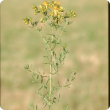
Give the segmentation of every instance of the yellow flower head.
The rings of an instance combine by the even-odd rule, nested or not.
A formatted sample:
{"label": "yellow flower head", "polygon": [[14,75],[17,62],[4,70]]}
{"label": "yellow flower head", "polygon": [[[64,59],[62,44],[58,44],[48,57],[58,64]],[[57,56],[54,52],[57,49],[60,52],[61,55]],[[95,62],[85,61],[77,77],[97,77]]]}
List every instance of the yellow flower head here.
{"label": "yellow flower head", "polygon": [[65,16],[68,16],[68,13],[66,11]]}
{"label": "yellow flower head", "polygon": [[76,17],[76,13],[72,10],[70,11],[71,15],[72,16]]}
{"label": "yellow flower head", "polygon": [[59,8],[60,13],[61,12],[65,11],[64,10],[64,9],[61,5]]}
{"label": "yellow flower head", "polygon": [[72,15],[75,17],[76,17],[76,14]]}
{"label": "yellow flower head", "polygon": [[32,22],[32,18],[30,18],[29,21]]}
{"label": "yellow flower head", "polygon": [[47,1],[44,1],[42,5],[45,6],[46,10],[48,8]]}
{"label": "yellow flower head", "polygon": [[75,14],[75,12],[71,13],[74,14]]}
{"label": "yellow flower head", "polygon": [[40,9],[42,9],[42,7],[43,6],[39,5]]}
{"label": "yellow flower head", "polygon": [[57,6],[55,6],[54,5],[53,10],[57,10]]}
{"label": "yellow flower head", "polygon": [[29,24],[29,19],[26,17],[23,18],[23,23],[25,24]]}
{"label": "yellow flower head", "polygon": [[[49,17],[52,17],[54,21],[54,23],[57,23],[58,24],[59,22],[60,24],[62,19],[76,17],[76,15],[74,11],[72,10],[70,10],[70,14],[66,13],[65,13],[64,12],[64,8],[60,5],[60,2],[55,0],[51,0],[50,2],[46,0],[44,0],[44,2],[40,5],[39,6],[40,10],[38,10],[38,7],[34,6],[36,5],[32,6],[32,10],[33,9],[35,15],[39,13],[44,14],[42,15],[48,16],[49,15]],[[25,24],[29,24],[30,21],[32,24],[32,18],[29,18],[29,20],[26,16],[24,19],[23,17],[23,21]],[[42,23],[46,22],[47,20],[44,19],[46,18],[41,18],[40,21]],[[52,12],[48,13],[47,9],[50,8],[51,8],[50,11]],[[64,13],[65,14],[63,15],[60,14],[63,14]]]}
{"label": "yellow flower head", "polygon": [[33,10],[38,10],[36,6],[32,6]]}
{"label": "yellow flower head", "polygon": [[42,23],[44,23],[44,18],[41,18],[40,21]]}
{"label": "yellow flower head", "polygon": [[54,2],[55,1],[51,1],[52,5]]}
{"label": "yellow flower head", "polygon": [[44,1],[43,4],[45,7],[47,5],[47,1]]}
{"label": "yellow flower head", "polygon": [[56,5],[60,5],[60,3],[61,2],[57,1]]}

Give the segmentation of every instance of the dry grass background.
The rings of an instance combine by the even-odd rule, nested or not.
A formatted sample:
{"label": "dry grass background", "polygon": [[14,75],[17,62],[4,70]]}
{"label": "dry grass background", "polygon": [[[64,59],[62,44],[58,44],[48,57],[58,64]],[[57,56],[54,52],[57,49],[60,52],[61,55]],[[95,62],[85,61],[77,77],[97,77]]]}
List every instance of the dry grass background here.
{"label": "dry grass background", "polygon": [[[66,28],[67,32],[63,34],[63,42],[69,46],[67,46],[69,53],[66,58],[65,64],[60,68],[60,73],[61,75],[60,80],[63,84],[65,78],[71,71],[73,68],[77,73],[76,78],[73,83],[73,87],[69,89],[63,89],[61,92],[61,98],[60,103],[56,104],[51,110],[61,110],[61,108],[65,106],[66,103],[69,103],[69,110],[106,110],[108,107],[108,36],[108,21],[107,23],[108,17],[108,2],[105,0],[96,0],[98,1],[92,0],[91,1],[85,0],[60,0],[62,6],[63,6],[68,13],[71,8],[77,13],[77,17],[73,19],[73,24]],[[34,16],[31,6],[34,4],[37,6],[43,2],[43,0],[37,1],[39,0],[4,0],[1,4],[1,80],[2,84],[1,91],[2,91],[1,96],[1,107],[5,110],[29,110],[28,105],[31,102],[40,106],[41,104],[39,100],[34,92],[37,88],[35,84],[34,86],[31,81],[30,73],[24,69],[24,64],[33,64],[34,67],[38,67],[42,71],[43,64],[44,60],[43,57],[44,53],[41,48],[42,46],[40,36],[36,34],[36,31],[27,27],[27,26],[23,24],[22,19],[24,17],[27,15],[33,17],[37,20],[37,16]],[[44,28],[43,32],[48,31]],[[48,70],[48,67],[43,67],[47,70]]]}

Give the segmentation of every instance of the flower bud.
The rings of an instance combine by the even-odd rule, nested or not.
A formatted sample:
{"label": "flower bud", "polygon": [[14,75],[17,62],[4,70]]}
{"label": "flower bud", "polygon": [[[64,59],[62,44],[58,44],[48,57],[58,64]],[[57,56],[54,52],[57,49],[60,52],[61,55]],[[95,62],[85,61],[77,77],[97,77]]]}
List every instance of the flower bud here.
{"label": "flower bud", "polygon": [[41,18],[40,21],[42,23],[44,23],[44,18]]}
{"label": "flower bud", "polygon": [[29,21],[32,22],[32,18],[30,18]]}
{"label": "flower bud", "polygon": [[29,24],[29,19],[26,17],[23,18],[23,23],[25,24]]}
{"label": "flower bud", "polygon": [[33,10],[37,10],[39,9],[35,6],[32,6]]}

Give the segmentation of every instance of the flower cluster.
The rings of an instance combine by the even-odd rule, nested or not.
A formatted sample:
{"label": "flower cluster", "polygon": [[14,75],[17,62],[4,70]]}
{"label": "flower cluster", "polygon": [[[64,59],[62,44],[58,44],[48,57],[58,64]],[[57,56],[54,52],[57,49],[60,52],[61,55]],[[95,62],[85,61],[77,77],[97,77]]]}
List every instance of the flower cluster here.
{"label": "flower cluster", "polygon": [[[61,22],[62,20],[67,18],[71,18],[76,16],[75,12],[74,12],[72,9],[68,15],[67,11],[66,13],[64,13],[64,9],[60,4],[60,2],[55,0],[56,1],[50,1],[52,2],[46,1],[45,1],[40,5],[39,6],[40,9],[34,5],[33,7],[32,5],[33,12],[34,10],[34,15],[37,15],[39,13],[44,15],[44,17],[39,20],[41,23],[45,23],[48,19],[52,18],[54,24],[62,23]],[[30,21],[32,24],[32,18],[28,19],[29,18],[25,17],[24,16],[23,21],[25,24],[29,24]]]}
{"label": "flower cluster", "polygon": [[29,24],[29,21],[32,22],[32,18],[29,19],[26,17],[23,18],[23,23],[25,24]]}

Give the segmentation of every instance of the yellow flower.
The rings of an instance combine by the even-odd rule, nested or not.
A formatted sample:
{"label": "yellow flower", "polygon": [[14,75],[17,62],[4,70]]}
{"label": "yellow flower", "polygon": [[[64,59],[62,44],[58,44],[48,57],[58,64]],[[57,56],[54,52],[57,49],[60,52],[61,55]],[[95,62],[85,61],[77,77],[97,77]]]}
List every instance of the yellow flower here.
{"label": "yellow flower", "polygon": [[68,16],[68,13],[66,11],[65,16]]}
{"label": "yellow flower", "polygon": [[47,5],[47,1],[44,1],[43,4],[45,7]]}
{"label": "yellow flower", "polygon": [[57,17],[55,20],[55,23],[59,22],[58,21]]}
{"label": "yellow flower", "polygon": [[36,15],[38,13],[35,9],[34,11],[34,15]]}
{"label": "yellow flower", "polygon": [[52,5],[54,2],[55,1],[51,1]]}
{"label": "yellow flower", "polygon": [[30,18],[29,21],[32,22],[32,18]]}
{"label": "yellow flower", "polygon": [[55,15],[53,13],[49,16],[53,17]]}
{"label": "yellow flower", "polygon": [[64,19],[64,16],[61,16],[61,19]]}
{"label": "yellow flower", "polygon": [[44,23],[44,18],[41,18],[40,21],[42,23]]}
{"label": "yellow flower", "polygon": [[32,6],[33,10],[38,10],[36,6]]}
{"label": "yellow flower", "polygon": [[58,13],[57,6],[55,6],[53,7],[54,13],[54,14],[56,17]]}
{"label": "yellow flower", "polygon": [[23,23],[25,24],[29,24],[29,19],[25,17],[23,19]]}
{"label": "yellow flower", "polygon": [[72,16],[73,15],[69,14],[69,18],[72,18]]}
{"label": "yellow flower", "polygon": [[57,10],[57,6],[55,6],[54,5],[53,10]]}
{"label": "yellow flower", "polygon": [[64,8],[61,6],[60,5],[59,11],[62,12],[64,11]]}
{"label": "yellow flower", "polygon": [[43,6],[39,5],[40,9],[42,9],[42,7]]}
{"label": "yellow flower", "polygon": [[75,12],[71,13],[74,14],[75,14]]}
{"label": "yellow flower", "polygon": [[57,1],[56,5],[60,5],[60,3],[61,2]]}
{"label": "yellow flower", "polygon": [[76,14],[72,15],[75,17],[76,17]]}
{"label": "yellow flower", "polygon": [[44,5],[46,8],[47,10],[47,1],[44,1],[42,5]]}
{"label": "yellow flower", "polygon": [[61,18],[61,16],[62,15],[58,14],[58,18]]}

